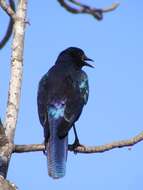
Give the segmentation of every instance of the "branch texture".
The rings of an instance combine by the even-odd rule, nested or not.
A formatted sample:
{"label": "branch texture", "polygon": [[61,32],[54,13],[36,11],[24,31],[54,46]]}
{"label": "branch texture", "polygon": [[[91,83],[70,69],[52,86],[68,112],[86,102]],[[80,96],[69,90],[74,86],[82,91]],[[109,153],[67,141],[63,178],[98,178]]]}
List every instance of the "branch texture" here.
{"label": "branch texture", "polygon": [[[102,20],[103,18],[103,13],[110,12],[116,9],[119,5],[118,3],[115,3],[108,7],[100,9],[94,8],[82,3],[78,2],[75,0],[67,0],[69,1],[63,0],[58,0],[58,1],[62,7],[63,7],[68,11],[75,14],[83,13],[91,15],[98,20]],[[67,3],[68,2],[70,3]],[[75,6],[72,6],[73,5]]]}
{"label": "branch texture", "polygon": [[10,156],[13,150],[13,145],[10,143],[9,142],[7,138],[5,132],[5,128],[4,130],[1,120],[0,123],[0,177],[1,175],[4,179],[6,177],[7,173],[8,165]]}
{"label": "branch texture", "polygon": [[25,27],[26,13],[27,1],[25,0],[20,0],[18,6],[16,14],[16,18],[14,25],[14,36],[12,46],[12,51],[11,70],[11,77],[9,86],[8,99],[7,105],[7,109],[4,127],[5,127],[6,132],[6,136],[7,136],[10,142],[13,142],[16,126],[18,115],[19,108],[19,104],[21,89],[22,82],[23,66],[23,57],[24,41]]}
{"label": "branch texture", "polygon": [[[129,147],[134,145],[139,142],[143,140],[143,132],[141,132],[141,133],[134,137],[127,140],[115,141],[117,142],[109,143],[104,145],[98,146],[79,146],[75,149],[74,150],[72,145],[69,145],[69,151],[73,151],[79,153],[100,153],[111,150],[116,148]],[[32,152],[39,151],[43,151],[45,150],[45,146],[42,144],[33,144],[29,145],[15,145],[13,151],[15,153]]]}

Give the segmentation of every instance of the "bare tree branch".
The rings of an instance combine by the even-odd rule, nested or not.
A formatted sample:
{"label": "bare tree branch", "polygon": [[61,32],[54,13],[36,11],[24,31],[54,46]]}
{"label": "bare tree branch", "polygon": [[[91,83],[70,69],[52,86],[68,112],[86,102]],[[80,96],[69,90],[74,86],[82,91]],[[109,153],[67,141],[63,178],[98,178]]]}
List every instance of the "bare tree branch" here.
{"label": "bare tree branch", "polygon": [[69,0],[67,1],[77,6],[77,8],[74,7],[69,4],[64,0],[58,0],[58,1],[60,4],[62,6],[68,11],[75,14],[84,13],[89,14],[96,18],[97,20],[101,20],[103,17],[103,13],[109,12],[115,10],[119,5],[119,3],[115,3],[113,4],[109,7],[101,9],[94,8],[84,4],[76,1],[77,0]]}
{"label": "bare tree branch", "polygon": [[116,9],[119,5],[119,3],[113,3],[112,5],[108,7],[102,8],[102,11],[103,13],[110,12]]}
{"label": "bare tree branch", "polygon": [[[12,7],[7,4],[5,0],[0,0],[0,5],[5,12],[11,17],[14,19],[12,20],[14,20],[16,16],[15,13],[15,12]],[[13,4],[13,1],[11,1],[9,2]]]}
{"label": "bare tree branch", "polygon": [[5,134],[5,128],[4,130],[1,120],[0,123],[0,176],[4,176],[2,177],[6,178],[8,166],[9,161],[9,157],[12,152],[13,148],[13,145],[10,143],[9,142]]}
{"label": "bare tree branch", "polygon": [[18,6],[16,14],[16,17],[19,18],[15,20],[14,29],[14,36],[12,46],[12,51],[11,70],[11,77],[9,87],[8,97],[7,108],[6,116],[4,125],[6,134],[10,142],[13,142],[16,126],[18,116],[19,106],[20,95],[22,82],[23,66],[23,56],[24,42],[25,26],[26,14],[27,4],[27,0],[20,0]]}
{"label": "bare tree branch", "polygon": [[[11,71],[11,77],[9,86],[8,99],[6,117],[4,127],[4,129],[1,122],[0,135],[0,176],[2,176],[6,179],[9,164],[12,152],[13,152],[13,144],[15,131],[16,127],[17,117],[18,117],[19,103],[21,87],[22,78],[23,64],[23,54],[24,44],[25,24],[26,14],[27,4],[27,0],[19,0],[16,14],[16,18],[14,24],[14,34],[12,46],[12,50]],[[0,1],[3,2],[4,4],[4,1]]]}
{"label": "bare tree branch", "polygon": [[[142,132],[137,135],[127,140],[123,140],[117,141],[110,143],[98,146],[79,146],[75,149],[74,150],[72,145],[69,145],[69,151],[72,151],[80,153],[100,153],[111,150],[116,148],[129,147],[134,145],[141,141],[143,141],[143,132]],[[44,144],[31,144],[29,145],[15,145],[13,151],[15,153],[34,152],[37,151],[44,151],[45,149],[45,148]]]}
{"label": "bare tree branch", "polygon": [[29,152],[44,151],[45,149],[45,145],[43,144],[31,144],[27,145],[16,145],[12,148],[15,148],[13,149],[13,153],[20,153]]}
{"label": "bare tree branch", "polygon": [[[4,37],[3,38],[0,42],[0,49],[2,49],[6,44],[10,38],[12,34],[14,22],[13,17],[12,19],[11,15],[8,14],[10,18],[9,24],[8,25],[7,30]],[[9,6],[15,13],[15,4],[13,0],[9,0]],[[3,5],[1,4],[0,4],[1,7]]]}
{"label": "bare tree branch", "polygon": [[5,131],[3,125],[1,121],[1,118],[0,121],[0,147],[4,146],[7,142],[8,144],[8,140],[5,134]]}
{"label": "bare tree branch", "polygon": [[16,184],[14,184],[9,181],[5,179],[1,176],[0,177],[0,190],[18,190],[18,188],[14,185]]}

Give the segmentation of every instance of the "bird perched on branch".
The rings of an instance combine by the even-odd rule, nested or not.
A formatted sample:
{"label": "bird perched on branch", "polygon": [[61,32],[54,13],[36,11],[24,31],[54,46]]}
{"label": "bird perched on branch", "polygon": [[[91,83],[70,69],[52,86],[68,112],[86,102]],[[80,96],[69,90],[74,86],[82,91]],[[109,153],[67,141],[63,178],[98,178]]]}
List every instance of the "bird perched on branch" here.
{"label": "bird perched on branch", "polygon": [[87,103],[89,90],[88,87],[88,78],[86,74],[82,69],[83,65],[84,66],[94,67],[85,61],[93,61],[85,55],[84,51],[79,48],[74,47],[70,47],[60,53],[55,64],[42,78],[39,83],[38,95],[37,97],[38,107],[38,111],[40,122],[44,129],[45,147],[45,152],[47,153],[48,165],[48,172],[51,177],[55,179],[63,177],[65,175],[67,155],[68,149],[68,132],[73,126],[75,134],[75,141],[73,145],[74,148],[79,145],[80,145],[75,128],[75,123],[78,119],[82,111],[84,105]]}

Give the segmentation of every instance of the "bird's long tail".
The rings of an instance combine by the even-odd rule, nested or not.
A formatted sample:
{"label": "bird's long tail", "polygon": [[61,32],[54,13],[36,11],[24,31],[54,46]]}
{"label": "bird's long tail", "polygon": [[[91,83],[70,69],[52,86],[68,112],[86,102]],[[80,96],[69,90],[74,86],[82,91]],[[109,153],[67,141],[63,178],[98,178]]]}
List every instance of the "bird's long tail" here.
{"label": "bird's long tail", "polygon": [[49,176],[55,179],[57,179],[63,177],[64,177],[66,169],[67,154],[68,150],[68,137],[66,136],[65,138],[61,139],[57,136],[57,130],[59,125],[60,119],[54,120],[53,118],[49,118],[50,133],[50,137],[46,148],[47,150],[48,156],[47,154],[48,164],[48,172]]}

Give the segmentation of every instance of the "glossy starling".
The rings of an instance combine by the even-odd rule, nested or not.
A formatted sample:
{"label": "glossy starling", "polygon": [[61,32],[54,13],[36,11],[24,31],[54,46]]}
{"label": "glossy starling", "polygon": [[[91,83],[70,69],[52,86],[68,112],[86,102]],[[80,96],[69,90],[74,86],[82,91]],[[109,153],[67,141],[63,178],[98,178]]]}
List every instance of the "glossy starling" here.
{"label": "glossy starling", "polygon": [[94,67],[85,61],[93,61],[85,55],[84,51],[79,48],[74,47],[70,47],[60,53],[55,64],[42,78],[39,83],[38,95],[37,99],[38,105],[38,111],[40,122],[44,129],[45,147],[47,153],[48,165],[48,172],[51,177],[55,179],[63,177],[65,175],[67,155],[68,149],[68,133],[72,126],[74,129],[76,137],[74,145],[78,145],[79,142],[76,133],[74,124],[78,119],[82,111],[84,105],[87,103],[89,91],[88,84],[88,78],[86,74],[82,69],[83,65],[84,66]]}

